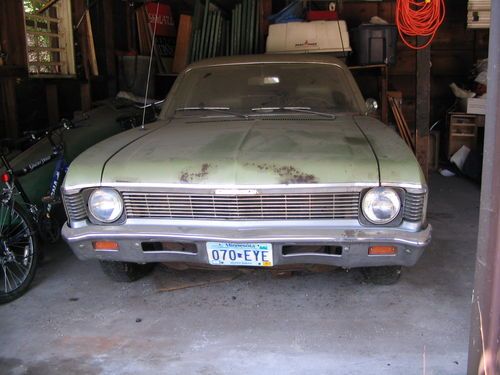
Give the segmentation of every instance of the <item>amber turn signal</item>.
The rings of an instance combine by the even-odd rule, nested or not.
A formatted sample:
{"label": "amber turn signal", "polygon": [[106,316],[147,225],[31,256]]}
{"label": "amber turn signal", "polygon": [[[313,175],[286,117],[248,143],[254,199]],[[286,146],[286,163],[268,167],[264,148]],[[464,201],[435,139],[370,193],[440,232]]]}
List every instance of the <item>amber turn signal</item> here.
{"label": "amber turn signal", "polygon": [[119,246],[117,242],[113,241],[95,241],[94,240],[93,245],[94,250],[100,250],[117,251],[119,250]]}
{"label": "amber turn signal", "polygon": [[397,248],[394,246],[371,246],[370,248],[369,246],[368,254],[371,255],[395,255],[397,252]]}

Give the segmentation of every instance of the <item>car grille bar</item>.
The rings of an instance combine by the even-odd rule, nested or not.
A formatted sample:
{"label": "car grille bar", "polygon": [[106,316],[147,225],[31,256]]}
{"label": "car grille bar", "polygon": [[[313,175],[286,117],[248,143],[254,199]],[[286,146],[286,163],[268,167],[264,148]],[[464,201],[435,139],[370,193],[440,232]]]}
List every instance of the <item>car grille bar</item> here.
{"label": "car grille bar", "polygon": [[250,195],[206,195],[169,193],[131,192],[122,192],[127,218],[176,218],[236,220],[267,220],[314,219],[358,219],[360,193],[356,192],[301,194],[272,194]]}
{"label": "car grille bar", "polygon": [[87,212],[85,206],[84,200],[82,194],[78,193],[69,195],[63,194],[63,201],[67,216],[70,221],[76,221],[85,219],[87,216]]}
{"label": "car grille bar", "polygon": [[405,196],[404,207],[404,219],[410,221],[416,222],[421,221],[423,217],[423,213],[425,202],[425,193],[413,193],[407,192]]}

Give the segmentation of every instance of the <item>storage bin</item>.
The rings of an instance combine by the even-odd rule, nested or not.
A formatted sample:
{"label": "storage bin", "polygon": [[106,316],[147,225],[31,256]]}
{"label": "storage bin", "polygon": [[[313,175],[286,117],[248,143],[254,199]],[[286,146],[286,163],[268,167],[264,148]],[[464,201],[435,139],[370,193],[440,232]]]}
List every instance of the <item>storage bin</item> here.
{"label": "storage bin", "polygon": [[353,48],[359,65],[383,64],[392,65],[396,63],[397,30],[395,25],[385,25],[363,24],[352,31],[353,37]]}

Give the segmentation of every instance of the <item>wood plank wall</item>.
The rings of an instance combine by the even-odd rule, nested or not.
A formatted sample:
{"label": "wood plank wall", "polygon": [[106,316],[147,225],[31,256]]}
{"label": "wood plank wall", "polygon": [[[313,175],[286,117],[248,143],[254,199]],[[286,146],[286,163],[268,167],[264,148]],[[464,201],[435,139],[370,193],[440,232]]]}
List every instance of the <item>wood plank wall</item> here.
{"label": "wood plank wall", "polygon": [[[488,37],[488,30],[466,30],[467,0],[454,0],[446,2],[447,16],[436,37],[431,50],[431,124],[438,119],[444,119],[447,108],[453,104],[454,98],[448,86],[451,82],[461,83],[470,82],[469,73],[477,59],[487,57]],[[398,40],[397,59],[397,64],[389,69],[389,89],[401,91],[404,97],[403,110],[410,127],[415,128],[416,70],[416,53]],[[341,18],[346,20],[349,29],[356,27],[360,24],[369,21],[371,17],[376,15],[392,23],[395,22],[395,0],[385,0],[381,2],[374,3],[366,2],[344,2]]]}

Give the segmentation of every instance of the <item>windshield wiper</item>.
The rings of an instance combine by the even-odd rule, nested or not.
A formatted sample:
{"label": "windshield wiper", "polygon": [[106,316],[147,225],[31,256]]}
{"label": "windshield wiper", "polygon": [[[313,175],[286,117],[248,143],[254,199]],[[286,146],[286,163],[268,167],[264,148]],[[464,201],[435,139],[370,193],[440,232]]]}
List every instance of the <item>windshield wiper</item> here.
{"label": "windshield wiper", "polygon": [[260,107],[252,108],[252,111],[257,112],[264,111],[285,110],[289,111],[302,113],[313,114],[334,119],[337,117],[334,114],[322,112],[315,111],[310,108],[312,107],[302,107],[287,106],[283,107]]}
{"label": "windshield wiper", "polygon": [[193,107],[186,107],[178,108],[175,110],[176,112],[183,111],[202,111],[204,110],[230,114],[238,117],[248,119],[248,115],[246,115],[232,111],[231,112],[229,107],[225,107],[205,106],[197,106]]}

